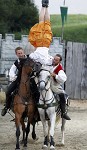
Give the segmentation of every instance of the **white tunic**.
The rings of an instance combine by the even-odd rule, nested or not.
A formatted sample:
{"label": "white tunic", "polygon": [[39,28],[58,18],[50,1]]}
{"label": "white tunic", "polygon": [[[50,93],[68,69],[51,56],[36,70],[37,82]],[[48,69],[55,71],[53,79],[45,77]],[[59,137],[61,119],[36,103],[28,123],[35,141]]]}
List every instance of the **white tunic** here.
{"label": "white tunic", "polygon": [[29,57],[36,61],[37,62],[39,62],[44,65],[50,65],[50,61],[51,63],[50,59],[53,59],[51,58],[53,57],[48,54],[49,48],[45,47],[40,47],[36,48],[36,50],[34,52],[29,55]]}
{"label": "white tunic", "polygon": [[[64,91],[62,86],[67,79],[67,77],[64,71],[62,70],[60,70],[56,76],[56,78],[55,76],[56,82],[53,78],[53,76],[51,82],[51,87],[52,91],[59,94],[60,93],[65,93],[65,91]],[[52,69],[53,72],[57,66],[53,67],[53,71]]]}
{"label": "white tunic", "polygon": [[[18,71],[17,66],[16,68],[15,64],[13,64],[10,69],[9,74],[9,80],[12,82],[16,80]],[[20,63],[20,61],[21,60],[17,59],[18,63]],[[25,58],[27,58],[27,55],[24,55]]]}
{"label": "white tunic", "polygon": [[[18,71],[17,66],[16,68],[15,64],[13,64],[10,69],[9,74],[9,80],[12,82],[16,80]],[[19,58],[18,61],[19,62],[20,62]]]}

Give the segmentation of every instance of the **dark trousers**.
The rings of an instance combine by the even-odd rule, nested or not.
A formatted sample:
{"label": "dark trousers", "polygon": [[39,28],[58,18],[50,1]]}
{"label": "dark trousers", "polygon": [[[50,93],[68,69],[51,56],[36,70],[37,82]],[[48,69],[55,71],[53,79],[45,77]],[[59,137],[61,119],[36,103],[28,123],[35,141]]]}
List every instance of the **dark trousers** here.
{"label": "dark trousers", "polygon": [[66,112],[66,101],[65,94],[64,93],[60,93],[59,95],[58,93],[60,100],[60,104],[61,112],[64,113]]}
{"label": "dark trousers", "polygon": [[38,89],[37,85],[33,77],[32,79],[31,77],[30,82],[30,88],[32,92],[33,96],[34,99],[37,104],[39,101],[40,93]]}
{"label": "dark trousers", "polygon": [[14,92],[14,91],[17,87],[18,83],[18,79],[16,79],[16,80],[10,83],[7,88],[6,95],[6,108],[9,108],[11,103],[12,97],[11,98],[11,93]]}

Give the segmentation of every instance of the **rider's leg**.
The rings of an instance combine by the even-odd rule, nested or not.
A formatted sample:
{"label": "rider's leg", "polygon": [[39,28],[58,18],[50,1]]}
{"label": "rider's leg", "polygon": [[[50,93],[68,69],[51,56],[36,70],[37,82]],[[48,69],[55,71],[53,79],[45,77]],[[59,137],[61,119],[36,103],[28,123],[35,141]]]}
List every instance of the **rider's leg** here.
{"label": "rider's leg", "polygon": [[40,102],[39,101],[40,94],[36,83],[34,79],[32,77],[30,80],[30,88],[32,92],[33,96],[33,98],[34,98],[36,103]]}
{"label": "rider's leg", "polygon": [[48,7],[47,9],[49,1],[47,0],[42,0],[42,6],[39,16],[39,22],[43,22],[48,20],[49,22],[50,20],[50,16],[48,12]]}
{"label": "rider's leg", "polygon": [[60,101],[60,105],[62,116],[61,114],[62,118],[63,118],[67,120],[71,120],[69,116],[67,115],[66,108],[66,103],[65,94],[64,93],[60,93],[59,95]]}
{"label": "rider's leg", "polygon": [[7,112],[7,111],[10,107],[11,102],[10,98],[11,94],[16,88],[18,82],[17,81],[16,79],[15,81],[14,81],[10,84],[9,85],[7,89],[6,94],[5,106],[2,110],[1,115],[4,116]]}
{"label": "rider's leg", "polygon": [[44,21],[50,21],[50,15],[48,11],[48,8],[46,8],[45,11]]}
{"label": "rider's leg", "polygon": [[44,7],[42,7],[39,15],[39,22],[44,22],[45,12],[46,8]]}

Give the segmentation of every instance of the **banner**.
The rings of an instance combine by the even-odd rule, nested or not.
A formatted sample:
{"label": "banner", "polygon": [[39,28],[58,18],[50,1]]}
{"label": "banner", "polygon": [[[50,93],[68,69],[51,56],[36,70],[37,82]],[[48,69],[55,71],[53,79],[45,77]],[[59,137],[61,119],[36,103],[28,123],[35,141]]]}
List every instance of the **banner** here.
{"label": "banner", "polygon": [[63,6],[61,7],[60,8],[61,13],[62,25],[64,25],[64,24],[67,19],[67,15],[68,7]]}

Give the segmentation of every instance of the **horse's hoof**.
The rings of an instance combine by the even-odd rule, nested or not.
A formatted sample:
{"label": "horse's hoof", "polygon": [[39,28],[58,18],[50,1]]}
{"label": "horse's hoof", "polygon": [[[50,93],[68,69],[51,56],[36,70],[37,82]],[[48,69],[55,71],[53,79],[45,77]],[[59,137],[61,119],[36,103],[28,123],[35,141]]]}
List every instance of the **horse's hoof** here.
{"label": "horse's hoof", "polygon": [[66,145],[62,143],[58,144],[55,145],[59,147],[64,147]]}
{"label": "horse's hoof", "polygon": [[24,147],[23,150],[27,150],[27,147]]}
{"label": "horse's hoof", "polygon": [[32,140],[37,141],[38,141],[39,137],[36,137],[37,138]]}
{"label": "horse's hoof", "polygon": [[32,132],[32,137],[34,141],[36,138],[36,134],[33,134]]}
{"label": "horse's hoof", "polygon": [[22,140],[21,139],[20,144],[24,144],[24,141]]}
{"label": "horse's hoof", "polygon": [[55,148],[52,144],[50,147],[50,150],[55,150]]}
{"label": "horse's hoof", "polygon": [[22,147],[27,148],[27,144],[23,144],[25,145]]}
{"label": "horse's hoof", "polygon": [[48,146],[47,145],[43,145],[42,149],[47,150],[48,148]]}
{"label": "horse's hoof", "polygon": [[66,144],[62,143],[59,145],[63,146]]}

